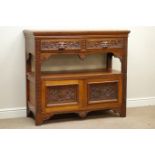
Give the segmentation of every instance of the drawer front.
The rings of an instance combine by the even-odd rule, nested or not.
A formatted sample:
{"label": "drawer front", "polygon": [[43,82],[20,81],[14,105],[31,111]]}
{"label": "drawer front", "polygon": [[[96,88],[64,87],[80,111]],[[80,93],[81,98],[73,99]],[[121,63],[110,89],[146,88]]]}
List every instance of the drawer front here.
{"label": "drawer front", "polygon": [[77,50],[81,50],[82,48],[82,41],[78,39],[43,39],[45,40],[41,40],[41,51],[58,51],[56,52],[60,51]]}
{"label": "drawer front", "polygon": [[82,103],[82,93],[81,95],[82,89],[82,81],[78,80],[65,80],[61,81],[43,81],[42,84],[42,102],[43,108],[45,112],[55,112],[64,111],[75,110],[80,108]]}
{"label": "drawer front", "polygon": [[115,106],[120,106],[120,105],[122,101],[122,89],[121,78],[116,78],[118,79],[103,79],[105,80],[99,79],[89,80],[87,83],[87,106],[101,107],[108,106],[106,107]]}
{"label": "drawer front", "polygon": [[122,42],[124,42],[122,38],[104,38],[100,39],[87,39],[86,42],[86,49],[91,49],[89,50],[94,49],[100,49],[111,48],[109,49],[114,48],[123,48],[124,43]]}

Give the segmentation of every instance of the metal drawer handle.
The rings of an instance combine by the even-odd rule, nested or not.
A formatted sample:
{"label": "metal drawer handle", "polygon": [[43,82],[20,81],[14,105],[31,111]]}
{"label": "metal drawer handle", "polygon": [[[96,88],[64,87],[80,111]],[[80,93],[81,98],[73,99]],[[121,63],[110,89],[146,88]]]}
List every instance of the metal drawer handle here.
{"label": "metal drawer handle", "polygon": [[108,48],[108,41],[102,41],[101,44],[102,48]]}
{"label": "metal drawer handle", "polygon": [[65,50],[66,46],[66,43],[64,42],[59,42],[58,45],[58,50],[60,51]]}

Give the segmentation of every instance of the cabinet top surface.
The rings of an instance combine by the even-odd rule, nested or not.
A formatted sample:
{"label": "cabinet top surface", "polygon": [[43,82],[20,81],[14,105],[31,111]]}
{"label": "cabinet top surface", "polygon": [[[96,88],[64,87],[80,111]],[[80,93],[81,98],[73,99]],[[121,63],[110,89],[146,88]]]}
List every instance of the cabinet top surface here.
{"label": "cabinet top surface", "polygon": [[66,30],[60,31],[61,30],[57,31],[43,30],[42,30],[25,30],[23,31],[25,35],[41,36],[57,35],[127,35],[131,32],[128,30],[91,30],[93,31],[89,30],[89,31],[87,30],[78,31],[80,30],[69,31],[67,30],[65,31]]}

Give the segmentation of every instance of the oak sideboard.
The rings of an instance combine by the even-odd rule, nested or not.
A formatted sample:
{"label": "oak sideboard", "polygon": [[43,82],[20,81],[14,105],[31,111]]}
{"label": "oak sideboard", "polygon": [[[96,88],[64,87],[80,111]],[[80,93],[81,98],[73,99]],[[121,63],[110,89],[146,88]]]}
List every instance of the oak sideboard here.
{"label": "oak sideboard", "polygon": [[[67,113],[77,113],[82,118],[86,117],[89,112],[100,110],[112,110],[117,113],[122,117],[126,117],[126,99],[127,77],[127,55],[128,35],[130,31],[125,30],[113,31],[40,31],[24,30],[26,54],[26,77],[27,99],[27,117],[34,117],[36,125],[40,125],[46,120],[50,119],[53,115]],[[79,69],[67,70],[67,68],[63,70],[50,70],[42,71],[42,64],[52,57],[55,58],[64,55],[71,59],[75,56],[77,56],[79,60],[83,62],[91,55],[95,55],[95,54],[105,55],[105,67],[101,68],[85,69]],[[113,57],[119,58],[121,65],[120,70],[114,70],[112,63]]]}

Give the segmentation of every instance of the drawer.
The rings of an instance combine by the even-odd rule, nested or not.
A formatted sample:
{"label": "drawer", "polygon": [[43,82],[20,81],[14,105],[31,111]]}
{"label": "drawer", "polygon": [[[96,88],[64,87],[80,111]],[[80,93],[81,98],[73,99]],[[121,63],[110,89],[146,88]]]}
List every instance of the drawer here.
{"label": "drawer", "polygon": [[93,38],[95,39],[87,39],[86,42],[86,49],[91,49],[89,50],[94,49],[98,49],[113,48],[123,48],[124,45],[123,41],[124,42],[122,38],[103,38],[99,39]]}
{"label": "drawer", "polygon": [[41,51],[57,51],[55,52],[64,51],[77,50],[81,50],[82,48],[82,40],[78,39],[42,39],[41,42]]}

